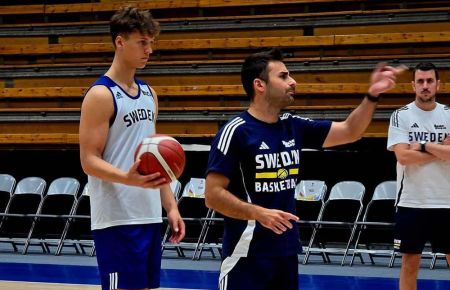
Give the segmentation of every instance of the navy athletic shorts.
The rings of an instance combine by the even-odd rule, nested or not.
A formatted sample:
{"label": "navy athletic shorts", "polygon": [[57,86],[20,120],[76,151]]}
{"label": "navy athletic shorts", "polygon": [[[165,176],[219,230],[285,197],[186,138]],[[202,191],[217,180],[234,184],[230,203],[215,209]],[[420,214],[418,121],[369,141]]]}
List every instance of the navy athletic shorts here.
{"label": "navy athletic shorts", "polygon": [[426,242],[431,242],[432,252],[450,254],[450,236],[447,231],[450,227],[450,209],[411,208],[403,207],[397,207],[394,241],[394,245],[396,250],[402,253],[421,254],[425,246]]}
{"label": "navy athletic shorts", "polygon": [[97,259],[101,280],[102,290],[121,289],[159,288],[160,284],[161,254],[161,223],[155,223],[151,224],[116,226],[98,230],[93,230],[93,235],[96,248]]}
{"label": "navy athletic shorts", "polygon": [[219,290],[298,290],[298,261],[297,254],[293,256],[277,257],[227,257],[222,263],[219,281]]}

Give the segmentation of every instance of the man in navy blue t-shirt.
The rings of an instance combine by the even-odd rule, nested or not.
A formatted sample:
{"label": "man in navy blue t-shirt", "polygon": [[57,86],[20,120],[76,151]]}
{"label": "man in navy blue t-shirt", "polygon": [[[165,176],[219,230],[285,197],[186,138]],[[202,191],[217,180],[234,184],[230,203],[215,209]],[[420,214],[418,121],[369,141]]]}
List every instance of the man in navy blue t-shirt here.
{"label": "man in navy blue t-shirt", "polygon": [[280,115],[280,110],[293,103],[296,83],[282,61],[282,53],[278,48],[250,55],[244,62],[241,73],[243,86],[251,101],[249,109],[228,122],[217,134],[212,144],[208,163],[205,194],[207,206],[225,215],[225,225],[223,243],[223,259],[219,281],[219,289],[254,290],[272,289],[283,290],[298,289],[297,253],[301,250],[297,227],[292,224],[299,219],[295,214],[295,205],[294,194],[300,170],[300,153],[302,148],[323,148],[353,142],[359,139],[371,121],[380,94],[394,88],[396,77],[405,68],[393,68],[380,63],[371,75],[371,82],[368,93],[360,105],[343,122],[317,121],[288,114]]}

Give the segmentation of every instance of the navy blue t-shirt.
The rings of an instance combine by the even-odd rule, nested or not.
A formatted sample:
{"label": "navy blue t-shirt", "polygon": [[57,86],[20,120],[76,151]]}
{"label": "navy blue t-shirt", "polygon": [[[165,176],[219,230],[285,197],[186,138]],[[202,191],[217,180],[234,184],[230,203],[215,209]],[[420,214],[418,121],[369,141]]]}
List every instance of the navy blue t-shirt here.
{"label": "navy blue t-shirt", "polygon": [[[301,164],[300,155],[302,148],[321,148],[331,126],[331,121],[317,121],[287,114],[282,115],[277,123],[270,124],[258,120],[245,111],[222,127],[214,139],[210,150],[207,172],[215,172],[225,175],[230,181],[228,190],[242,200],[268,208],[281,210],[295,214],[295,203],[294,194],[300,171]],[[280,235],[254,221],[241,220],[225,217],[223,248],[224,256],[284,256],[297,254],[301,250],[298,231],[296,226]]]}

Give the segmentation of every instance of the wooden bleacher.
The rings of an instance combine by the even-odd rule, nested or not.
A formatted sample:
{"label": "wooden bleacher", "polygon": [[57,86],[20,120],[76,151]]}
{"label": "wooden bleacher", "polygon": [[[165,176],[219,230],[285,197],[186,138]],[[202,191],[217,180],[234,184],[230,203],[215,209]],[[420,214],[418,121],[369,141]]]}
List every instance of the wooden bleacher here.
{"label": "wooden bleacher", "polygon": [[[376,62],[404,63],[412,65],[417,61],[430,58],[438,62],[443,82],[449,77],[450,59],[450,22],[448,18],[450,3],[446,1],[412,1],[397,3],[386,1],[352,0],[323,0],[319,1],[293,0],[272,1],[268,0],[210,0],[168,1],[159,0],[129,2],[142,8],[149,8],[161,23],[162,33],[156,43],[154,52],[147,68],[139,72],[139,77],[151,84],[158,94],[160,105],[159,132],[181,137],[212,137],[226,120],[244,109],[249,102],[240,84],[240,64],[245,56],[261,48],[279,46],[286,54],[286,62],[298,84],[296,102],[286,110],[309,117],[340,120],[358,105],[367,89],[369,75]],[[16,5],[0,6],[0,75],[0,144],[77,144],[79,112],[83,94],[91,83],[108,67],[113,55],[113,49],[107,27],[107,21],[114,11],[127,3],[109,1],[94,3]],[[390,112],[413,100],[409,73],[399,78],[399,85],[381,101],[374,120],[366,133],[365,137],[385,137]],[[440,102],[449,102],[450,88],[444,83],[441,87]]]}

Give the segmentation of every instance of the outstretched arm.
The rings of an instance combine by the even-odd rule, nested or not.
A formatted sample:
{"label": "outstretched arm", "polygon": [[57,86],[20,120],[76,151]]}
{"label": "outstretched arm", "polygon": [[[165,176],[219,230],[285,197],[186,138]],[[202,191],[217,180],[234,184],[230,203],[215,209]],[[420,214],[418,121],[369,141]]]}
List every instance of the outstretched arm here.
{"label": "outstretched arm", "polygon": [[[324,142],[323,147],[330,147],[353,142],[359,140],[370,123],[377,104],[377,100],[370,100],[367,96],[358,107],[347,117],[345,121],[339,122],[333,122],[328,135]],[[395,86],[396,77],[403,72],[406,68],[404,65],[396,68],[388,66],[381,62],[374,70],[371,75],[368,93],[372,98],[378,98],[381,93],[388,91],[394,88]]]}
{"label": "outstretched arm", "polygon": [[297,221],[298,217],[290,213],[279,210],[263,208],[263,207],[246,202],[239,199],[226,189],[229,183],[229,179],[221,174],[212,172],[207,175],[206,181],[205,200],[207,207],[211,208],[221,213],[226,216],[237,219],[246,220],[255,220],[262,224],[265,227],[270,229],[277,234],[281,234],[289,228],[292,228],[293,226],[290,220]]}

